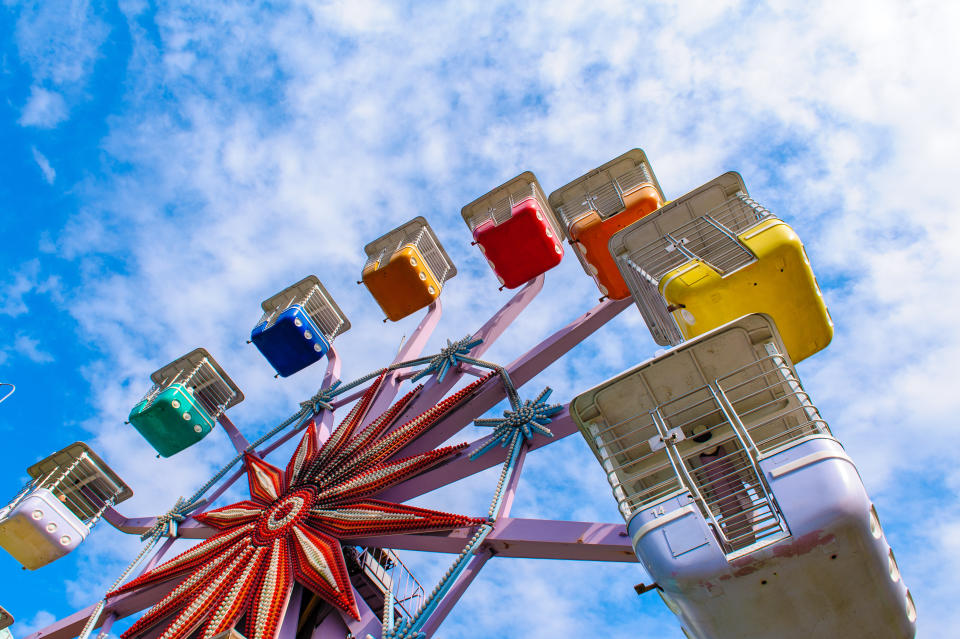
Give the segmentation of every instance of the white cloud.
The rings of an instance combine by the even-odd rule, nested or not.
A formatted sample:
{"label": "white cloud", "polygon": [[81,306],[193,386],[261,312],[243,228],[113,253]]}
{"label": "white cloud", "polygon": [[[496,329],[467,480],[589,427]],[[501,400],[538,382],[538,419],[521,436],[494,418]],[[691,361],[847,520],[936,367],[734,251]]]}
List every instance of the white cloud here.
{"label": "white cloud", "polygon": [[47,626],[56,620],[57,616],[46,610],[38,610],[29,621],[17,621],[11,628],[12,634],[17,637],[26,637],[34,632]]}
{"label": "white cloud", "polygon": [[[138,501],[123,507],[132,514],[172,502],[230,456],[221,434],[171,460],[149,460],[146,445],[119,422],[146,387],[149,372],[200,343],[208,347],[243,388],[248,400],[231,412],[246,431],[261,432],[317,387],[320,370],[277,382],[244,338],[257,316],[259,301],[309,272],[319,274],[355,326],[338,342],[348,380],[380,365],[418,320],[383,327],[376,304],[356,285],[363,243],[413,215],[426,214],[462,271],[444,292],[445,319],[432,344],[467,332],[504,300],[457,214],[461,205],[525,168],[535,169],[547,192],[632,146],[644,146],[668,195],[681,194],[728,169],[740,169],[753,195],[789,220],[804,237],[839,327],[833,346],[800,367],[805,384],[859,465],[869,489],[879,496],[925,469],[937,483],[954,471],[951,452],[938,444],[959,408],[942,367],[960,353],[954,329],[958,230],[953,190],[959,78],[941,71],[959,60],[938,32],[956,21],[956,8],[939,4],[802,5],[654,5],[553,4],[412,7],[400,17],[376,5],[302,5],[283,15],[249,11],[236,2],[201,9],[160,7],[155,18],[156,37],[131,18],[132,49],[126,109],[112,120],[104,151],[131,170],[85,186],[86,203],[56,240],[84,276],[70,306],[85,339],[105,353],[86,370],[98,392],[97,416],[88,423],[105,455],[138,490]],[[609,573],[628,586],[630,567],[584,569],[523,564],[495,585],[529,635],[560,622],[624,628],[625,618],[662,621],[653,604],[595,620],[576,589],[552,586],[574,573],[597,589]],[[615,510],[600,473],[578,439],[530,455],[532,497],[517,506],[542,517],[615,518]],[[559,402],[652,353],[655,348],[632,310],[626,312],[599,335],[530,385],[553,385]],[[591,306],[598,292],[571,255],[547,277],[545,291],[488,356],[503,363]],[[900,560],[920,606],[941,581],[930,564]],[[37,275],[26,274],[0,302],[0,313],[20,315]],[[934,635],[950,635],[949,611],[931,606],[924,626]],[[481,578],[470,604],[490,608],[492,585]],[[524,621],[532,600],[525,589],[557,602]],[[483,636],[462,614],[448,621],[463,636]],[[102,273],[102,255],[123,260],[124,273]],[[900,538],[907,547],[920,543],[912,528]],[[890,508],[893,527],[909,525]],[[472,499],[464,487],[449,503]]]}
{"label": "white cloud", "polygon": [[19,121],[20,126],[32,126],[40,128],[52,128],[67,118],[68,114],[66,104],[61,94],[35,86],[31,90],[31,94],[22,111]]}
{"label": "white cloud", "polygon": [[43,3],[22,3],[18,4],[15,39],[22,60],[30,66],[36,80],[48,81],[56,85],[72,86],[84,83],[91,72],[99,56],[99,48],[110,30],[87,0],[71,0],[68,6]]}
{"label": "white cloud", "polygon": [[61,301],[60,292],[61,284],[59,276],[53,275],[41,276],[41,262],[37,259],[32,259],[22,264],[19,269],[8,275],[4,286],[0,288],[0,315],[5,315],[11,317],[18,317],[28,312],[27,298],[31,295],[49,295],[55,301]]}
{"label": "white cloud", "polygon": [[53,184],[56,176],[56,172],[47,158],[34,147],[31,148],[33,157],[48,184]]}
{"label": "white cloud", "polygon": [[29,68],[34,84],[19,121],[22,126],[52,128],[68,118],[71,104],[86,100],[85,89],[100,54],[99,49],[110,31],[90,3],[83,0],[72,0],[67,5],[60,3],[18,3],[13,11],[16,22],[13,37],[21,62]]}
{"label": "white cloud", "polygon": [[40,342],[36,339],[24,334],[19,334],[14,337],[13,344],[13,351],[35,363],[48,363],[54,361],[54,357],[49,353],[40,348]]}

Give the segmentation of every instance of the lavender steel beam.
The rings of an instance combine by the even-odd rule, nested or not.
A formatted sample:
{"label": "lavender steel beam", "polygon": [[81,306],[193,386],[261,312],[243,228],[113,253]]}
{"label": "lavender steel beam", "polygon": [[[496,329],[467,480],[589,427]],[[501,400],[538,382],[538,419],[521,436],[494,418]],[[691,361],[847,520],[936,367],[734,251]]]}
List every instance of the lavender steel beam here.
{"label": "lavender steel beam", "polygon": [[[397,363],[418,358],[428,342],[442,315],[442,305],[438,297],[430,306],[428,312],[409,339],[403,344],[393,362]],[[365,428],[370,422],[389,408],[397,394],[401,384],[401,369],[389,373],[381,386],[367,411],[366,416],[361,423],[360,429]]]}
{"label": "lavender steel beam", "polygon": [[[115,596],[108,600],[101,616],[101,621],[109,618],[111,614],[120,619],[140,611],[154,604],[171,591],[177,584],[177,580],[171,580],[160,584]],[[92,605],[27,636],[26,639],[71,639],[80,633],[96,606]],[[100,627],[100,621],[94,627]]]}
{"label": "lavender steel beam", "polygon": [[114,613],[109,613],[104,619],[101,625],[101,629],[97,636],[97,639],[104,638],[108,636],[113,625],[117,618]]}
{"label": "lavender steel beam", "polygon": [[[495,523],[495,530],[485,539],[485,546],[491,548],[497,556],[521,558],[556,559],[621,562],[638,562],[624,524],[505,518]],[[365,546],[386,547],[397,550],[411,550],[433,552],[460,553],[473,532],[473,528],[461,528],[450,532],[426,534],[368,536],[349,539],[353,543]]]}
{"label": "lavender steel beam", "polygon": [[[515,386],[519,387],[534,377],[630,305],[633,299],[608,300],[599,304],[585,314],[552,335],[506,367]],[[394,459],[411,456],[436,448],[468,424],[494,406],[506,396],[503,386],[498,379],[490,379],[473,398],[441,419],[426,433],[413,441],[395,455]]]}
{"label": "lavender steel beam", "polygon": [[[446,463],[433,468],[383,492],[377,499],[402,503],[408,500],[505,462],[508,449],[501,447],[496,447],[475,460],[470,460],[469,455],[484,446],[492,436],[491,435],[473,442],[457,456]],[[554,436],[550,438],[537,434],[527,445],[529,450],[534,450],[555,442],[577,432],[577,427],[566,409],[553,418],[549,426]]]}
{"label": "lavender steel beam", "polygon": [[[329,388],[340,379],[341,369],[341,361],[334,346],[331,344],[327,355],[328,361],[326,370],[321,383],[321,389]],[[316,422],[318,433],[318,444],[329,436],[333,429],[333,421],[334,417],[333,412],[325,409],[320,411],[319,418]],[[267,452],[271,451],[283,442],[279,442],[267,450]]]}
{"label": "lavender steel beam", "polygon": [[296,635],[299,618],[299,613],[303,591],[303,587],[294,583],[288,596],[287,610],[281,622],[280,628],[278,630],[276,639],[295,639]]}
{"label": "lavender steel beam", "polygon": [[239,430],[225,414],[221,414],[218,420],[226,432],[231,442],[238,454],[243,454],[249,447],[249,443]]}
{"label": "lavender steel beam", "polygon": [[360,620],[354,619],[352,615],[338,608],[335,609],[339,614],[341,621],[345,624],[354,638],[361,639],[365,639],[368,633],[378,638],[382,630],[382,625],[381,621],[369,606],[354,586],[353,591],[354,599],[360,614]]}
{"label": "lavender steel beam", "polygon": [[331,406],[336,409],[353,402],[363,395],[367,391],[367,386],[361,386],[359,389],[347,395],[340,397],[331,402]]}
{"label": "lavender steel beam", "polygon": [[170,537],[165,540],[163,544],[154,554],[151,558],[144,566],[137,576],[142,575],[151,570],[159,563],[172,546],[176,540],[176,538]]}
{"label": "lavender steel beam", "polygon": [[[471,337],[471,341],[481,339],[482,343],[473,348],[470,353],[470,357],[479,358],[483,355],[542,290],[545,276],[542,274],[529,282],[519,291],[495,314],[478,330]],[[397,427],[438,403],[454,386],[462,378],[463,371],[454,369],[447,372],[443,382],[439,382],[434,374],[426,383],[423,389],[414,400],[394,422]],[[481,375],[486,375],[489,371],[483,371]]]}
{"label": "lavender steel beam", "polygon": [[347,635],[348,629],[337,614],[329,614],[314,628],[310,639],[342,639]]}

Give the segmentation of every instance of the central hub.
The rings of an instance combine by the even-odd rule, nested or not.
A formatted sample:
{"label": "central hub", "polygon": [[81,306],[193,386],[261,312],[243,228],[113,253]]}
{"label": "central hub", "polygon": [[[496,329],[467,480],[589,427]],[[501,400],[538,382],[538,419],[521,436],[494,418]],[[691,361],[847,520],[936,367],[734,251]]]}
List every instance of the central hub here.
{"label": "central hub", "polygon": [[314,490],[307,488],[301,488],[280,498],[269,507],[260,518],[253,536],[254,543],[265,545],[271,542],[276,538],[285,534],[309,512],[314,500]]}

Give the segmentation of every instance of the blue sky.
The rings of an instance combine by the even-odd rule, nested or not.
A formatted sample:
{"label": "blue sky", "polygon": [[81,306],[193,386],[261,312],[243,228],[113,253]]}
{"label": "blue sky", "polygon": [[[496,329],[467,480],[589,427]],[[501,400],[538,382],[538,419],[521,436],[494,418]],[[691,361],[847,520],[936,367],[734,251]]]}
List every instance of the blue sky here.
{"label": "blue sky", "polygon": [[[157,367],[200,344],[210,349],[248,397],[230,414],[249,437],[263,432],[317,388],[320,369],[279,381],[246,340],[264,298],[309,273],[319,274],[355,327],[337,343],[350,379],[388,360],[418,319],[383,326],[375,302],[356,284],[365,242],[416,214],[428,217],[461,271],[444,292],[445,314],[433,346],[468,333],[505,301],[458,214],[462,205],[523,170],[534,170],[547,192],[635,145],[645,149],[668,197],[679,195],[728,170],[739,170],[754,197],[791,223],[804,240],[838,327],[832,346],[799,366],[806,388],[859,466],[918,606],[921,637],[949,636],[957,626],[960,474],[950,447],[958,406],[949,371],[960,353],[956,329],[959,228],[955,210],[958,55],[949,38],[958,26],[958,8],[939,2],[605,2],[459,3],[215,2],[192,7],[147,1],[23,3],[6,0],[0,8],[0,141],[0,268],[0,380],[16,383],[17,393],[0,406],[0,431],[7,440],[0,490],[14,495],[30,463],[73,441],[87,440],[130,482],[137,495],[121,509],[130,516],[150,514],[189,494],[230,454],[220,432],[172,459],[159,461],[123,421]],[[451,636],[534,636],[586,634],[679,637],[681,632],[658,599],[637,599],[629,586],[643,578],[636,566],[493,560],[443,628]],[[0,554],[0,604],[15,613],[17,637],[93,601],[136,551],[137,543],[102,525],[78,551],[38,572],[26,572]],[[618,515],[601,474],[582,442],[570,437],[531,456],[514,512],[519,516],[616,521]],[[655,346],[632,308],[529,385],[530,396],[549,383],[558,402],[653,354]],[[503,363],[596,303],[597,290],[569,253],[533,306],[488,355]],[[494,479],[485,475],[426,498],[433,506],[482,510]],[[428,581],[446,558],[410,557]]]}

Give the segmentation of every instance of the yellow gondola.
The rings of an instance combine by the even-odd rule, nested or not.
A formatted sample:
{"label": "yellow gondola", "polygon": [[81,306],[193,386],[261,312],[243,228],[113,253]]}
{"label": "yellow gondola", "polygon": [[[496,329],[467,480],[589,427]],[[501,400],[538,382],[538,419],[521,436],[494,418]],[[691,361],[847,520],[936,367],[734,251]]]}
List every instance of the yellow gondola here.
{"label": "yellow gondola", "polygon": [[730,171],[672,202],[613,236],[609,247],[654,337],[660,345],[677,344],[749,313],[762,312],[774,317],[793,362],[800,361],[827,346],[833,337],[833,324],[802,243],[791,227],[751,199],[739,174]]}

